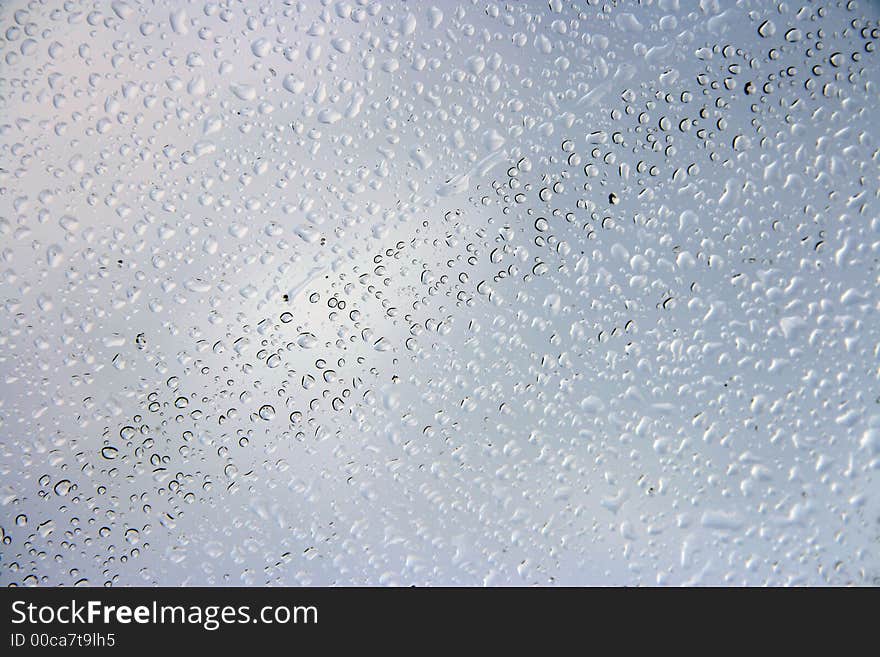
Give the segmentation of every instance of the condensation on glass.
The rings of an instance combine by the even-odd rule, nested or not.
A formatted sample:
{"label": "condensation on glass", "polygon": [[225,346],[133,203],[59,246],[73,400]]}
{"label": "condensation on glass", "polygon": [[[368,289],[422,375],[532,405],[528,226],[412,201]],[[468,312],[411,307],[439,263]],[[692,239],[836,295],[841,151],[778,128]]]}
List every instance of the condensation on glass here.
{"label": "condensation on glass", "polygon": [[880,580],[880,204],[878,3],[563,0],[533,2],[221,1],[10,1],[0,5],[0,583],[22,585],[260,585],[877,584]]}

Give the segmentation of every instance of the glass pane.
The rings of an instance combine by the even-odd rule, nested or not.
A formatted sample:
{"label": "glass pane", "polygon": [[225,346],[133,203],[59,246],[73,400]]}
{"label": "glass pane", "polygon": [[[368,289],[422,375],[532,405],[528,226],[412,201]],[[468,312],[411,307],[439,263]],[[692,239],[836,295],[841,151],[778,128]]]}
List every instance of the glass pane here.
{"label": "glass pane", "polygon": [[0,4],[0,559],[0,583],[26,585],[266,585],[877,584],[880,577],[880,386],[878,139],[878,4],[870,2],[481,2],[269,1],[265,2],[8,2]]}

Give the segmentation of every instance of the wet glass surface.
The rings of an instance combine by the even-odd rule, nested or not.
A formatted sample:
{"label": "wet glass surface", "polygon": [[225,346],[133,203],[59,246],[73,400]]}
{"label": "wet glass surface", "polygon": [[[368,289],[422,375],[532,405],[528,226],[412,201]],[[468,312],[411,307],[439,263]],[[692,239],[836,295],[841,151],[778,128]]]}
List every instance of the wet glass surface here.
{"label": "wet glass surface", "polygon": [[0,583],[24,585],[285,585],[858,584],[880,583],[880,385],[878,139],[878,4],[870,2],[419,2],[6,2],[0,11]]}

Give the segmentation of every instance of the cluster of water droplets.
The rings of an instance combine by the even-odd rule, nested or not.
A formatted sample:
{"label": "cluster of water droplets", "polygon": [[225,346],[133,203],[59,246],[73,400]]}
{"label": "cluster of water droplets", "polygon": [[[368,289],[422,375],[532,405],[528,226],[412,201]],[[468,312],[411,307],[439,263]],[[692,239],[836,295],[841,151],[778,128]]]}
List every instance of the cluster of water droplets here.
{"label": "cluster of water droplets", "polygon": [[0,580],[18,585],[234,584],[876,584],[880,575],[880,154],[877,136],[879,6],[869,2],[532,2],[227,1],[13,0],[0,5]]}

